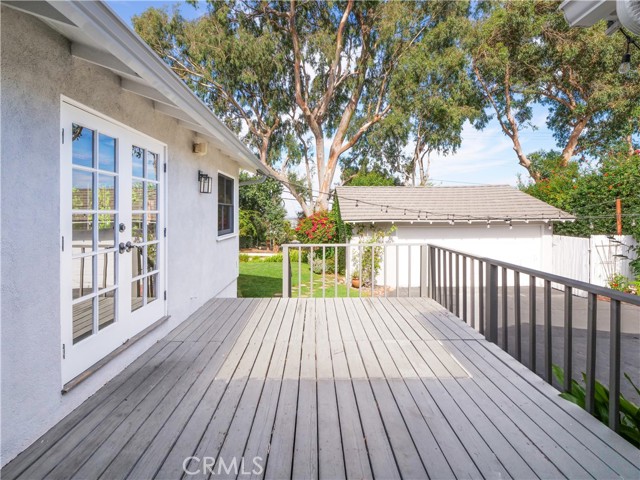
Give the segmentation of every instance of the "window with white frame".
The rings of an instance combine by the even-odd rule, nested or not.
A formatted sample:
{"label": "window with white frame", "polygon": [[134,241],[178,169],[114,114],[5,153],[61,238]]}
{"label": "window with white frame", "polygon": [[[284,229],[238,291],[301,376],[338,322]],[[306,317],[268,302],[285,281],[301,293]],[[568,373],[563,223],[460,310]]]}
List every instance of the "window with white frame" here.
{"label": "window with white frame", "polygon": [[234,229],[234,180],[224,175],[220,174],[218,176],[218,234],[219,236],[233,233]]}

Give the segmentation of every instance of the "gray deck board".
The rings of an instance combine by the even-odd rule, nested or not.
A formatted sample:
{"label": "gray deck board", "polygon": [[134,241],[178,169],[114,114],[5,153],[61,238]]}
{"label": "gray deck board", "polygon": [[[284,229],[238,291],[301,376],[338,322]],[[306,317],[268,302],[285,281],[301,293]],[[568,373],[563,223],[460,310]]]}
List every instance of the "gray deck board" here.
{"label": "gray deck board", "polygon": [[[0,471],[3,478],[102,478],[106,479],[245,478],[563,478],[640,478],[640,454],[636,449],[585,412],[560,398],[556,390],[433,301],[421,298],[318,299],[212,299]],[[215,457],[211,471],[203,467],[203,458]],[[186,475],[185,466],[196,474]]]}

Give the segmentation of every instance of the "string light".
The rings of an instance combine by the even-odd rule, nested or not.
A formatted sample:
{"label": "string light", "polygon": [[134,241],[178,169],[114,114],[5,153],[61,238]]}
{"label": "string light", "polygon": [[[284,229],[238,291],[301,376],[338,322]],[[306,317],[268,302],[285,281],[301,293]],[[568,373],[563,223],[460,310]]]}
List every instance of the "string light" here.
{"label": "string light", "polygon": [[[615,219],[619,215],[614,213],[610,214],[594,215],[583,215],[576,213],[571,219],[561,218],[562,213],[558,210],[558,218],[547,218],[541,217],[538,219],[548,225],[550,222],[585,221],[589,221],[589,228],[594,229],[593,224],[593,220],[600,219]],[[491,221],[503,221],[512,224],[513,218],[497,217],[482,217],[471,215],[462,215],[469,225],[474,221],[481,221],[485,218],[489,229]],[[424,221],[428,221],[431,226],[435,220],[429,218],[430,214],[441,219],[435,221],[446,221],[450,224],[455,224],[455,220],[450,219],[454,214],[443,212],[433,212],[425,211]],[[359,207],[360,203],[376,207],[380,207],[382,212],[388,212],[389,205],[383,205],[354,198],[344,197],[340,200],[347,200],[355,203],[355,207]],[[620,216],[631,219],[631,226],[635,227],[637,224],[637,219],[640,218],[640,213],[622,213]],[[328,199],[338,198],[337,193],[327,192],[322,192],[312,188],[311,192],[327,195]],[[421,220],[422,210],[415,210],[403,208],[403,213],[406,217],[407,213],[417,213],[418,220]],[[536,220],[536,218],[530,218],[526,215],[520,218],[524,223],[529,224],[531,220]],[[276,179],[279,183],[295,187],[298,186],[288,182]],[[599,204],[588,204],[594,206],[609,204],[616,200],[612,200]],[[624,198],[637,199],[636,196]],[[391,206],[391,208],[395,208],[399,211],[399,208]]]}

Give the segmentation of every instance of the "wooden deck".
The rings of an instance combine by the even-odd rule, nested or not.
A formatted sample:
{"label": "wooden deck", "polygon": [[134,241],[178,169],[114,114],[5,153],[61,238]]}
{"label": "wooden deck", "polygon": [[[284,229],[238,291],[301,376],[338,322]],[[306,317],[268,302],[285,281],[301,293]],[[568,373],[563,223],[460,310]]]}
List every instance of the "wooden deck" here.
{"label": "wooden deck", "polygon": [[[558,397],[554,389],[438,305],[427,299],[251,299],[213,299],[4,468],[1,478],[100,478],[171,479],[204,477],[206,457],[216,458],[212,477],[335,478],[640,478],[640,452],[580,409]],[[239,464],[244,457],[244,470],[233,468],[234,457]],[[184,468],[197,474],[186,476]]]}

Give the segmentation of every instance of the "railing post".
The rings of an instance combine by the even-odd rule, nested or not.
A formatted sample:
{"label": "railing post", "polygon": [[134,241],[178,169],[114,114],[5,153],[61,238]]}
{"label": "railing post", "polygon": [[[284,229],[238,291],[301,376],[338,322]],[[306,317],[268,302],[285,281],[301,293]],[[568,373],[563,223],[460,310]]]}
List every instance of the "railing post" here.
{"label": "railing post", "polygon": [[427,245],[429,258],[428,260],[429,264],[429,284],[430,298],[435,300],[436,296],[436,261],[435,256],[436,256],[434,247],[430,245]]}
{"label": "railing post", "polygon": [[488,263],[486,267],[486,283],[485,318],[487,325],[485,337],[491,342],[497,344],[498,338],[497,330],[498,328],[498,266]]}
{"label": "railing post", "polygon": [[611,299],[610,306],[610,355],[609,364],[610,368],[609,377],[609,427],[618,433],[620,426],[619,404],[620,390],[620,366],[621,316],[621,304],[619,300]]}
{"label": "railing post", "polygon": [[291,269],[289,253],[289,247],[285,244],[282,251],[283,257],[283,267],[282,286],[283,284],[282,293],[282,297],[287,298],[291,297]]}
{"label": "railing post", "polygon": [[427,266],[428,246],[426,245],[421,245],[420,248],[420,297],[428,297],[427,282],[427,272],[428,264]]}
{"label": "railing post", "polygon": [[593,415],[595,411],[595,379],[596,357],[597,320],[597,294],[589,292],[588,295],[587,320],[587,361],[586,370],[585,393],[585,410]]}

